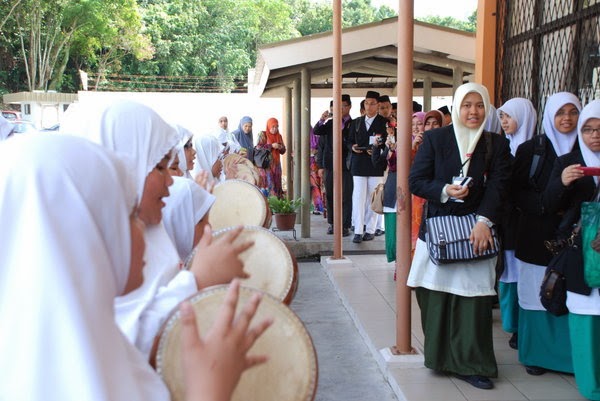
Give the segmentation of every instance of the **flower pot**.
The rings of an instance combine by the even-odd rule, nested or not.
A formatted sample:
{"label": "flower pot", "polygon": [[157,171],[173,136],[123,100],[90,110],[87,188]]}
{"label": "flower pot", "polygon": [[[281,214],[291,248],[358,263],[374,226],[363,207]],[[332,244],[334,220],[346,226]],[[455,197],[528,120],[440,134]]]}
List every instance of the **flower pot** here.
{"label": "flower pot", "polygon": [[294,229],[296,217],[296,213],[276,213],[272,216],[274,216],[275,224],[277,229],[282,231]]}

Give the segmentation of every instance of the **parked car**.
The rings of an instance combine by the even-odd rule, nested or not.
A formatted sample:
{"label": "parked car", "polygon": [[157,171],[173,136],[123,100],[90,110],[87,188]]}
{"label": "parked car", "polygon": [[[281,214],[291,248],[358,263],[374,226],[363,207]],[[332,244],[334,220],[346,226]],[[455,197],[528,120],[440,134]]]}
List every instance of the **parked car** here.
{"label": "parked car", "polygon": [[14,127],[13,132],[13,134],[23,134],[27,133],[36,132],[37,130],[34,124],[28,121],[26,121],[20,120],[22,121],[11,121]]}
{"label": "parked car", "polygon": [[8,120],[11,121],[16,121],[21,120],[21,113],[17,111],[9,110],[5,110],[1,111],[3,117]]}

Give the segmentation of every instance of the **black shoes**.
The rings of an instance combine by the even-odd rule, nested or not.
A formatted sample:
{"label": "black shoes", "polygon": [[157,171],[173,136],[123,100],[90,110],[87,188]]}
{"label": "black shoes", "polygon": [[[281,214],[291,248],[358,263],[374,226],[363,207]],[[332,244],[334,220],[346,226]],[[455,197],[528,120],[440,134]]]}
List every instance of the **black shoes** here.
{"label": "black shoes", "polygon": [[489,378],[484,376],[474,375],[467,375],[453,374],[457,378],[463,380],[475,387],[481,389],[486,389],[484,390],[492,389],[494,386],[493,382]]}
{"label": "black shoes", "polygon": [[350,231],[349,228],[343,228],[342,235],[344,237],[346,237],[350,235]]}
{"label": "black shoes", "polygon": [[374,236],[377,236],[375,237],[381,236],[385,234],[385,231],[384,231],[380,229],[376,229],[376,232],[375,230]]}
{"label": "black shoes", "polygon": [[352,241],[354,243],[361,243],[363,239],[363,236],[360,234],[355,234]]}
{"label": "black shoes", "polygon": [[518,349],[518,333],[515,332],[511,337],[508,342],[509,346],[513,349]]}
{"label": "black shoes", "polygon": [[327,233],[328,235],[332,235],[334,231],[333,229],[333,225],[330,224],[328,228]]}
{"label": "black shoes", "polygon": [[375,236],[373,235],[375,234],[365,233],[362,238],[363,241],[368,241],[373,240]]}
{"label": "black shoes", "polygon": [[535,366],[525,366],[526,371],[529,375],[538,376],[542,375],[548,371],[544,368]]}

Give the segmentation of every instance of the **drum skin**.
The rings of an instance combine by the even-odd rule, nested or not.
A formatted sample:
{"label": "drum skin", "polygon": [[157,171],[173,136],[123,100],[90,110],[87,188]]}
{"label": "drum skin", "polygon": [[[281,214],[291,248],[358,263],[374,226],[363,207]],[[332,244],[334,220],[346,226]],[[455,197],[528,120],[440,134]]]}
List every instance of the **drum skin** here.
{"label": "drum skin", "polygon": [[229,227],[244,225],[263,226],[261,227],[270,228],[272,216],[267,200],[258,187],[241,180],[227,180],[213,187],[213,195],[217,198],[209,211],[209,222],[213,230],[220,230]]}
{"label": "drum skin", "polygon": [[[260,227],[246,226],[235,242],[253,241],[254,245],[239,255],[244,264],[244,270],[251,276],[247,279],[241,280],[242,285],[258,289],[271,295],[289,305],[293,299],[298,285],[298,272],[297,261],[283,241],[270,231]],[[228,228],[214,233],[215,239],[234,228]]]}
{"label": "drum skin", "polygon": [[[310,335],[300,320],[291,309],[266,293],[250,326],[267,318],[273,318],[274,322],[256,342],[249,351],[249,355],[268,355],[269,361],[244,372],[232,396],[232,401],[313,401],[316,393],[318,374],[317,356]],[[156,368],[169,389],[172,401],[184,401],[183,369],[181,359],[181,326],[179,312],[175,311],[168,319],[161,332],[156,359]],[[213,324],[227,292],[227,285],[210,287],[189,298],[196,313],[199,332],[203,336]],[[257,290],[241,286],[236,314]]]}

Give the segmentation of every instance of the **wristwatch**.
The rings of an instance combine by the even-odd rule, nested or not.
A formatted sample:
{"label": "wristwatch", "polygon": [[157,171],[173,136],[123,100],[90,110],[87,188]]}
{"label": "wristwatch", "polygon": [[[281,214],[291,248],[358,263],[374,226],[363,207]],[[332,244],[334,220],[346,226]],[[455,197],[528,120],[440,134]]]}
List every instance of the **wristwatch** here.
{"label": "wristwatch", "polygon": [[476,221],[478,222],[482,222],[488,226],[488,228],[492,228],[494,225],[494,223],[486,217],[485,216],[477,215],[476,217]]}

